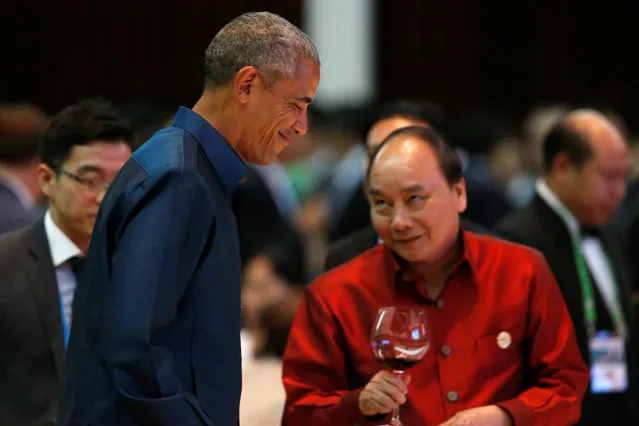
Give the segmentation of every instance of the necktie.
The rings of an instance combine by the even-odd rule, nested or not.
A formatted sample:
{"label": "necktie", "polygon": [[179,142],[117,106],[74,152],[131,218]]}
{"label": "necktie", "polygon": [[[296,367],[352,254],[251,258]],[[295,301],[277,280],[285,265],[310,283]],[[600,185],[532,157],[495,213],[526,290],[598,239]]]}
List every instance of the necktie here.
{"label": "necktie", "polygon": [[599,228],[588,226],[580,226],[580,233],[584,238],[587,237],[594,237],[599,238],[600,234],[600,232]]}
{"label": "necktie", "polygon": [[67,345],[69,337],[72,314],[72,309],[73,297],[79,281],[84,266],[85,258],[80,256],[76,256],[68,260],[71,267],[71,269],[76,279],[76,282],[74,286],[68,286],[64,288],[61,288],[60,297],[60,301],[64,333],[65,349]]}
{"label": "necktie", "polygon": [[80,278],[83,268],[84,268],[85,258],[80,256],[75,256],[69,260],[72,270],[76,278],[76,285]]}

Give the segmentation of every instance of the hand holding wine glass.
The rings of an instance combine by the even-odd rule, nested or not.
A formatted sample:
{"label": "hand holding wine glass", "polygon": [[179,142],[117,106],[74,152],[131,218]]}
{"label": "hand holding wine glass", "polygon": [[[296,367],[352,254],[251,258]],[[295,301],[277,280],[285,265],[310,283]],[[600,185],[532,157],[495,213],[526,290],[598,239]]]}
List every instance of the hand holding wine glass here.
{"label": "hand holding wine glass", "polygon": [[398,376],[387,370],[382,370],[375,375],[364,388],[360,394],[359,401],[359,407],[361,412],[367,416],[390,413],[400,405],[406,402],[407,387],[410,382],[410,376],[406,375],[402,376]]}
{"label": "hand holding wine glass", "polygon": [[[397,378],[401,379],[404,371],[416,365],[424,356],[428,350],[429,344],[425,311],[419,308],[401,307],[382,307],[379,311],[371,333],[371,344],[374,355],[393,370]],[[402,426],[399,416],[398,404],[402,404],[406,401],[404,395],[392,399],[393,416],[390,425],[395,426]],[[402,388],[395,383],[396,388],[379,387],[380,390],[395,391]],[[382,382],[392,386],[393,381],[386,379]]]}

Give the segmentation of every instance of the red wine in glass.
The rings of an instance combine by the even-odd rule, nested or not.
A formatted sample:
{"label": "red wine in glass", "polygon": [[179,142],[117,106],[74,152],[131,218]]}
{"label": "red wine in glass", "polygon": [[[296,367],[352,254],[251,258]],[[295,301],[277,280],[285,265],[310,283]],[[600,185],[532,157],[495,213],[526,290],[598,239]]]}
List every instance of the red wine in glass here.
{"label": "red wine in glass", "polygon": [[382,361],[390,368],[394,371],[405,371],[419,363],[419,360],[412,359],[394,358],[383,358]]}
{"label": "red wine in glass", "polygon": [[[429,344],[425,311],[419,308],[403,307],[384,307],[379,310],[371,332],[371,345],[374,355],[383,362],[398,375],[402,374],[408,369],[420,362],[428,350]],[[392,419],[390,425],[395,426],[403,426],[399,417],[399,408],[393,411]]]}

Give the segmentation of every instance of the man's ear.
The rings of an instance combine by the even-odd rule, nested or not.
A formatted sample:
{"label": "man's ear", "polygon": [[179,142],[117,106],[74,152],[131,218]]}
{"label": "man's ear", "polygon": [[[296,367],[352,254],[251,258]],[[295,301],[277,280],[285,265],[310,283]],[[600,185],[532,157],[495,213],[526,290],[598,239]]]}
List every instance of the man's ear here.
{"label": "man's ear", "polygon": [[459,181],[452,185],[452,189],[456,196],[457,202],[458,212],[461,213],[465,211],[467,207],[467,196],[465,180],[463,176]]}
{"label": "man's ear", "polygon": [[565,153],[561,152],[556,154],[552,161],[552,169],[559,172],[564,172],[568,170],[574,166],[570,158]]}
{"label": "man's ear", "polygon": [[241,103],[246,103],[254,92],[255,86],[259,79],[259,74],[257,68],[250,66],[246,66],[239,70],[234,79],[234,92]]}
{"label": "man's ear", "polygon": [[47,198],[51,199],[53,194],[53,188],[56,177],[55,173],[51,169],[47,164],[42,163],[38,165],[38,180],[41,191]]}

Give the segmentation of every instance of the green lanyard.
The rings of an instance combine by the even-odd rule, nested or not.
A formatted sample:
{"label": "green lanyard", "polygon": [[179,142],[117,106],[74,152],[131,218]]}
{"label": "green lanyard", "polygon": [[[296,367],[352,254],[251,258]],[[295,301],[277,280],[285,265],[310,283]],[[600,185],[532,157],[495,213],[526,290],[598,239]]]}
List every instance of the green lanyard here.
{"label": "green lanyard", "polygon": [[[580,284],[584,311],[584,321],[589,338],[593,337],[596,332],[597,315],[593,293],[593,285],[587,265],[578,239],[571,235],[574,258]],[[613,304],[611,311],[611,316],[617,335],[625,339],[627,336],[627,330],[623,314],[616,291],[617,287],[612,270],[610,269],[615,289]]]}
{"label": "green lanyard", "polygon": [[[581,237],[578,230],[570,224],[576,225],[572,219],[571,214],[561,203],[543,181],[536,187],[539,194],[556,214],[559,216],[566,227],[571,239],[575,265],[577,270],[581,290],[584,313],[584,322],[589,337],[593,337],[596,333],[597,315],[594,297],[593,285],[590,274],[581,246]],[[612,301],[603,300],[611,314],[611,318],[613,322],[615,330],[618,336],[627,339],[628,337],[627,329],[617,290],[618,288],[614,274],[607,256],[603,252],[604,260],[608,266],[613,284],[613,294]]]}

